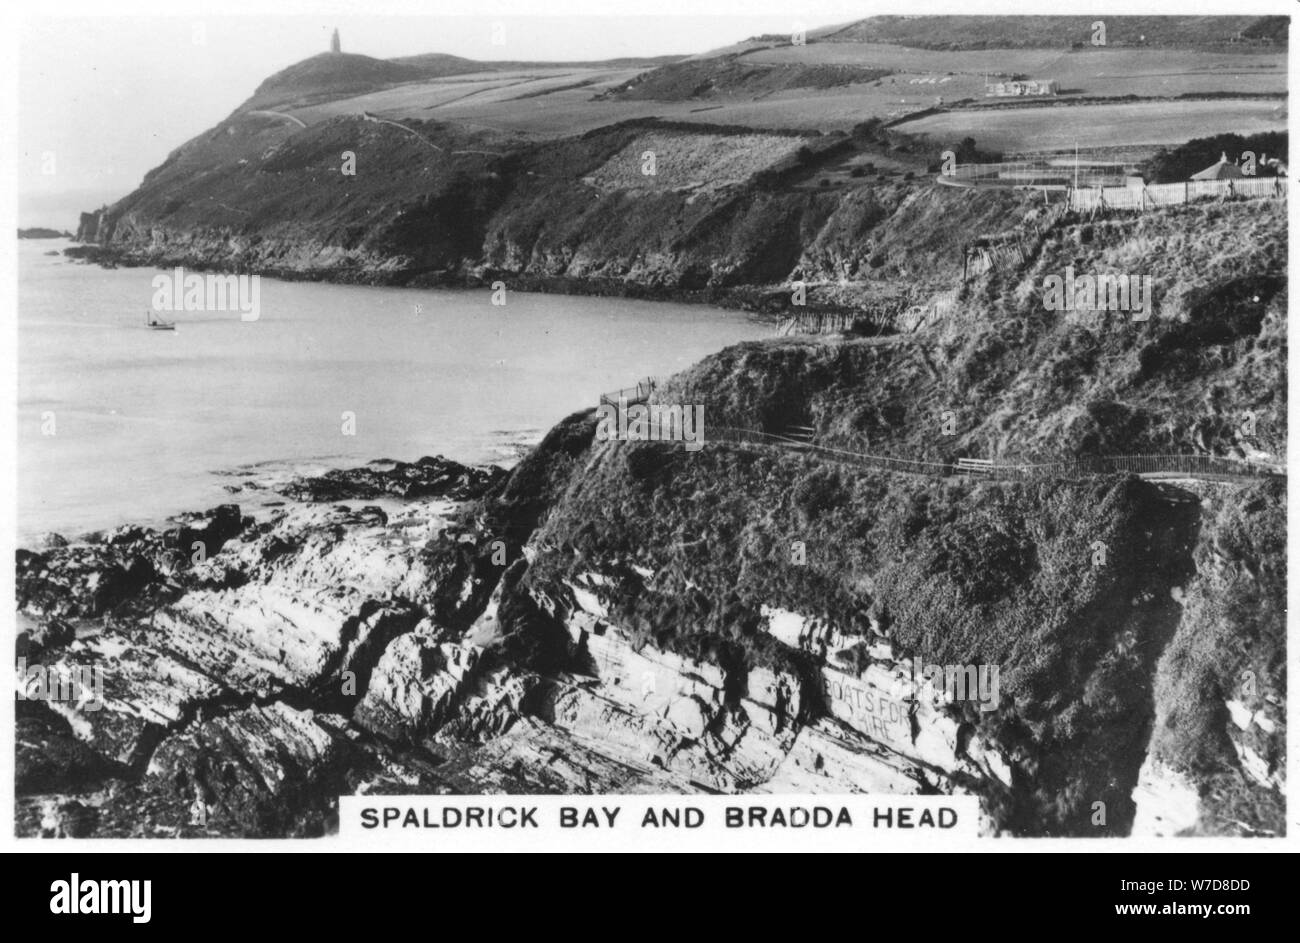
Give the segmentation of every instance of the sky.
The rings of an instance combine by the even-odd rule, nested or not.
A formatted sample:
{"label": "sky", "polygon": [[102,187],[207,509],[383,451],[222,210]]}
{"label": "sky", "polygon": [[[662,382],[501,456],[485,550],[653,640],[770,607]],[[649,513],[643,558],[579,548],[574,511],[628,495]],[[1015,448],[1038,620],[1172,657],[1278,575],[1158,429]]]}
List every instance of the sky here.
{"label": "sky", "polygon": [[[278,16],[114,16],[23,19],[18,29],[18,225],[75,229],[78,213],[116,200],[137,187],[146,171],[160,164],[173,149],[228,116],[268,75],[327,49],[332,28],[339,27],[344,51],[384,58],[438,51],[478,59],[569,60],[698,53],[762,33],[788,33],[797,26],[811,29],[856,18],[836,7],[822,11],[738,13],[727,15],[481,15],[359,16],[343,14]],[[496,23],[505,45],[491,44]]]}

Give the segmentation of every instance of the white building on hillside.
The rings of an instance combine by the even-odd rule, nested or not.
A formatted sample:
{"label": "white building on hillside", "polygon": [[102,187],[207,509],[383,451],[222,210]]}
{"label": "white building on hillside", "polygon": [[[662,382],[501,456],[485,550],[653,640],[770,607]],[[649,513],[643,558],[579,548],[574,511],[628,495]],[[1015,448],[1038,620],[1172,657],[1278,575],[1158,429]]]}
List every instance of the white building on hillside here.
{"label": "white building on hillside", "polygon": [[986,97],[1055,96],[1059,94],[1059,86],[1056,80],[1008,80],[986,85]]}

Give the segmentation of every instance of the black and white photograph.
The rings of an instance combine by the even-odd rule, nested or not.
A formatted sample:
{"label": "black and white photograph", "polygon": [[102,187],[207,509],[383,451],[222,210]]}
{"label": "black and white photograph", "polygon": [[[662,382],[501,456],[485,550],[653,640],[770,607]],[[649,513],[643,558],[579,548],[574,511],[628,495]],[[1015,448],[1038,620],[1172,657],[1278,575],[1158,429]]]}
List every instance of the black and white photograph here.
{"label": "black and white photograph", "polygon": [[[354,3],[293,10],[182,5],[167,13],[26,4],[14,24],[16,229],[8,303],[14,648],[10,846],[170,848],[272,840],[310,846],[612,848],[623,850],[981,850],[1063,839],[1070,850],[1173,849],[1207,838],[1263,850],[1300,834],[1287,816],[1287,474],[1290,5],[989,8],[876,3],[587,5],[578,13],[523,2],[371,11]],[[52,913],[97,912],[77,874],[49,901]]]}

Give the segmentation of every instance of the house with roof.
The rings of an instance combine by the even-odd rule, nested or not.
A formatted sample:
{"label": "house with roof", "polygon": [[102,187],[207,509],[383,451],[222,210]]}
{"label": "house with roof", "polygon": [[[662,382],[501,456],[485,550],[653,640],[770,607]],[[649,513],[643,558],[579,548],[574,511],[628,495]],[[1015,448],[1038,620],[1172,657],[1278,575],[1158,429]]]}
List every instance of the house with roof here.
{"label": "house with roof", "polygon": [[1056,80],[1008,80],[986,85],[986,97],[993,97],[1054,96],[1059,93],[1059,86]]}
{"label": "house with roof", "polygon": [[1216,180],[1241,179],[1244,175],[1240,167],[1234,162],[1229,161],[1224,151],[1219,161],[1213,165],[1192,175],[1190,179],[1194,181],[1211,181]]}

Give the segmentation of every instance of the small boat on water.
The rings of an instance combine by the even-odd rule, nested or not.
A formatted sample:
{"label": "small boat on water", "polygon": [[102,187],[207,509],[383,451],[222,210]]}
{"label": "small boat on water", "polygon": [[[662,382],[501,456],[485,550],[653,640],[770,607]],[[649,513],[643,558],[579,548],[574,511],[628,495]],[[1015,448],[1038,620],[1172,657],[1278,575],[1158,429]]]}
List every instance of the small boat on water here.
{"label": "small boat on water", "polygon": [[174,331],[176,328],[175,323],[155,318],[151,311],[146,311],[146,326],[152,330],[169,331]]}

